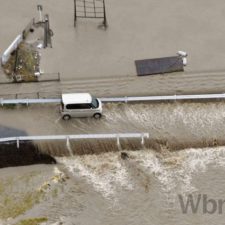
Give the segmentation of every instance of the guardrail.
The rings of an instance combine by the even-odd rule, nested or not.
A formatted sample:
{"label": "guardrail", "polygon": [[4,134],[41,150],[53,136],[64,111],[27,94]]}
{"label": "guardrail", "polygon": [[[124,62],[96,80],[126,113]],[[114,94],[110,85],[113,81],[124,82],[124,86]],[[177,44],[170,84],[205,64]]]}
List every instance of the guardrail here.
{"label": "guardrail", "polygon": [[225,94],[201,94],[199,95],[177,95],[159,96],[149,96],[131,97],[124,97],[106,98],[100,98],[102,102],[125,102],[125,103],[129,102],[148,101],[161,101],[180,100],[187,100],[206,99],[225,99]]}
{"label": "guardrail", "polygon": [[59,140],[65,140],[67,144],[68,144],[70,140],[78,140],[85,139],[83,140],[92,139],[115,139],[118,146],[119,148],[120,144],[120,139],[140,138],[141,144],[144,145],[145,139],[145,138],[149,138],[149,133],[114,133],[112,134],[89,134],[69,135],[60,135],[40,136],[26,136],[14,137],[0,138],[0,143],[5,143],[16,142],[17,148],[21,147],[20,146],[20,142],[23,141],[40,141]]}
{"label": "guardrail", "polygon": [[9,100],[16,99],[57,99],[61,98],[62,93],[60,92],[55,92],[39,91],[37,92],[28,92],[16,93],[4,94],[0,94],[0,99],[6,100],[11,99]]}
{"label": "guardrail", "polygon": [[[127,103],[130,102],[135,102],[156,101],[167,101],[186,100],[190,100],[219,99],[225,99],[225,94],[202,94],[200,95],[180,95],[160,96],[150,96],[130,97],[119,97],[103,98],[99,98],[103,103],[114,102],[123,102]],[[16,99],[8,99],[0,98],[0,103],[2,106],[6,104],[27,104],[25,105],[34,104],[55,103],[59,103],[61,102],[61,98],[40,98],[36,99],[34,98],[30,98],[24,99],[26,98]]]}
{"label": "guardrail", "polygon": [[23,104],[29,105],[30,104],[38,104],[55,103],[60,103],[61,101],[61,99],[0,99],[0,103],[2,106],[6,105]]}

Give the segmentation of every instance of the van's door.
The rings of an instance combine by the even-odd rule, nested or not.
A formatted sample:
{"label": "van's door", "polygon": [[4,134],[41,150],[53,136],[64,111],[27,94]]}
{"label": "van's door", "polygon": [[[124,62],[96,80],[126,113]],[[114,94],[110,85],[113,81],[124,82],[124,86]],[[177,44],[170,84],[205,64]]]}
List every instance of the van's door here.
{"label": "van's door", "polygon": [[93,115],[91,112],[92,110],[91,111],[91,106],[88,104],[69,104],[67,105],[66,106],[66,110],[71,117],[89,117]]}

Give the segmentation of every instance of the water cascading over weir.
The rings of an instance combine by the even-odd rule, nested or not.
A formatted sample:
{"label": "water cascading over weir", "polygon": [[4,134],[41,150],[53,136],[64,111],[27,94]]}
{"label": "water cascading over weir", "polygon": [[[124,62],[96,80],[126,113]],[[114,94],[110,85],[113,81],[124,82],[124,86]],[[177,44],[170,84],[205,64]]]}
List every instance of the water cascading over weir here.
{"label": "water cascading over weir", "polygon": [[[38,163],[56,163],[55,157],[90,154],[98,154],[106,152],[129,150],[150,149],[161,151],[165,150],[172,151],[188,148],[197,148],[215,146],[223,146],[225,142],[223,134],[224,132],[224,127],[220,126],[224,120],[225,107],[223,101],[225,94],[208,94],[206,95],[155,96],[151,96],[116,98],[100,98],[104,105],[104,115],[106,116],[99,121],[89,120],[75,120],[70,123],[61,122],[58,113],[53,113],[56,108],[62,99],[0,99],[0,103],[2,107],[10,105],[20,105],[24,106],[33,105],[28,111],[23,108],[24,117],[21,117],[20,125],[17,126],[24,129],[23,125],[28,117],[30,118],[27,129],[31,126],[35,128],[35,132],[31,131],[30,133],[35,133],[44,134],[46,126],[49,126],[48,134],[54,134],[56,127],[63,135],[39,136],[28,136],[27,134],[15,133],[0,137],[0,167],[19,165],[24,165]],[[10,118],[19,114],[17,110],[10,110]],[[41,109],[42,113],[34,116],[36,111]],[[46,104],[45,109],[37,105]],[[52,118],[47,124],[46,118]],[[196,101],[195,103],[185,102],[184,101]],[[56,104],[55,106],[47,104],[48,103]],[[6,116],[5,111],[1,116]],[[84,134],[88,131],[91,134]],[[33,117],[38,119],[38,123]],[[18,106],[18,110],[22,108]],[[98,130],[96,135],[96,127]]]}
{"label": "water cascading over weir", "polygon": [[41,163],[45,163],[49,164],[56,163],[54,157],[71,156],[75,155],[92,154],[96,154],[104,152],[114,151],[129,150],[133,150],[144,149],[146,140],[150,137],[148,133],[117,133],[113,134],[94,134],[72,135],[63,135],[41,136],[28,136],[12,137],[0,138],[0,162],[0,167],[17,166]]}

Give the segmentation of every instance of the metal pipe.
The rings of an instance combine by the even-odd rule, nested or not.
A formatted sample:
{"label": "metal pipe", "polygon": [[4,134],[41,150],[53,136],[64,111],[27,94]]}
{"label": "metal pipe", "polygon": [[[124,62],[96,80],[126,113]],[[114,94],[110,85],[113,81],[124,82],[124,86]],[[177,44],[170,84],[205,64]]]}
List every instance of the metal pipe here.
{"label": "metal pipe", "polygon": [[38,141],[57,140],[66,140],[67,144],[70,140],[92,139],[115,139],[117,140],[117,144],[120,145],[120,139],[122,138],[126,139],[133,138],[140,138],[141,140],[144,138],[149,138],[149,133],[113,133],[111,134],[88,134],[68,135],[57,135],[37,136],[28,136],[12,137],[0,138],[0,143],[4,143],[16,141],[17,142],[17,146],[19,149],[19,142],[22,141]]}
{"label": "metal pipe", "polygon": [[[114,102],[122,102],[126,103],[131,102],[142,102],[161,101],[167,101],[186,100],[190,100],[219,99],[225,99],[225,94],[202,94],[198,95],[178,95],[158,96],[150,96],[130,97],[119,97],[99,98],[103,103]],[[59,103],[61,102],[61,98],[37,99],[5,99],[1,98],[0,100],[1,104],[25,104],[29,103],[30,104]]]}
{"label": "metal pipe", "polygon": [[42,13],[43,8],[42,5],[37,5],[37,8],[39,12],[39,21],[42,22],[43,22],[43,18]]}

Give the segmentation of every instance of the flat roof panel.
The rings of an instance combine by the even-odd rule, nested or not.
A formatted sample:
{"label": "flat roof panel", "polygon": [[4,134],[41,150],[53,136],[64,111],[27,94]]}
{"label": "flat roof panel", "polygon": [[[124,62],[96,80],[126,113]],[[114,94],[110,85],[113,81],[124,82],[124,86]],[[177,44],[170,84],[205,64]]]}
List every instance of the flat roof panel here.
{"label": "flat roof panel", "polygon": [[135,61],[137,73],[138,76],[148,75],[159,74],[174,72],[183,71],[183,62],[181,57],[177,56],[170,56],[172,57],[167,57],[151,59],[137,60]]}

